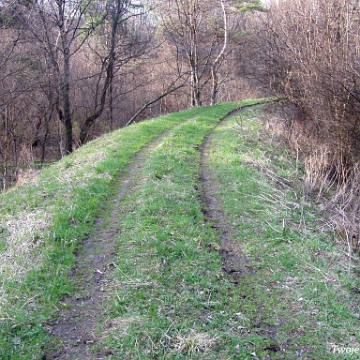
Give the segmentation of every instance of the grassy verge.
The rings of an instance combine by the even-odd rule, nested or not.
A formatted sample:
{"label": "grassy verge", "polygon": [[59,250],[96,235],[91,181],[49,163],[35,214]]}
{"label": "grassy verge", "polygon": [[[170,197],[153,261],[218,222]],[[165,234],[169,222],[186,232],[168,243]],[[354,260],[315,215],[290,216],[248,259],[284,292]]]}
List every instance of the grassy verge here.
{"label": "grassy verge", "polygon": [[122,201],[122,225],[118,243],[119,258],[114,281],[115,291],[112,302],[108,310],[109,317],[102,333],[103,345],[107,347],[113,359],[190,359],[226,359],[239,355],[239,342],[233,343],[229,333],[238,329],[245,320],[239,312],[237,295],[231,293],[237,291],[221,269],[221,258],[218,252],[212,250],[212,245],[218,241],[218,234],[210,225],[205,223],[199,199],[198,183],[200,154],[199,150],[204,138],[218,122],[219,116],[216,108],[211,108],[177,128],[158,146],[148,156],[147,164],[138,177],[138,183],[131,194]]}
{"label": "grassy verge", "polygon": [[246,273],[239,282],[238,288],[232,290],[230,296],[235,299],[236,307],[244,322],[235,331],[228,328],[227,335],[233,347],[237,343],[241,351],[236,359],[247,359],[251,357],[281,359],[309,358],[314,359],[357,359],[360,346],[359,297],[359,282],[352,270],[359,265],[355,259],[352,264],[338,246],[334,234],[326,229],[310,198],[305,195],[300,185],[302,170],[277,139],[269,136],[263,131],[263,124],[256,118],[244,120],[249,114],[238,116],[218,127],[213,137],[213,150],[211,156],[211,165],[220,187],[218,195],[223,201],[224,210],[230,223],[238,229],[237,237],[248,260],[246,265],[256,271]]}
{"label": "grassy verge", "polygon": [[[175,125],[202,112],[202,109],[194,109],[180,113],[173,114],[132,126],[107,135],[86,145],[49,168],[44,170],[27,183],[13,188],[0,196],[0,350],[0,359],[23,359],[40,358],[48,337],[45,322],[50,318],[60,299],[73,291],[70,275],[76,256],[76,251],[81,242],[91,231],[95,218],[106,211],[109,203],[105,201],[115,190],[116,179],[126,174],[127,165],[134,159],[134,154],[161,134]],[[237,107],[237,104],[228,104],[219,108],[219,117]]]}
{"label": "grassy verge", "polygon": [[240,242],[247,261],[235,285],[233,277],[223,273],[221,255],[214,249],[222,247],[218,232],[204,218],[199,200],[199,148],[204,138],[217,121],[211,113],[204,113],[173,131],[150,155],[134,190],[123,202],[123,223],[118,241],[119,257],[114,281],[115,289],[102,336],[102,345],[107,347],[112,359],[281,359],[312,358],[320,359],[357,358],[332,352],[344,348],[356,349],[359,345],[358,282],[349,274],[347,264],[336,246],[332,234],[320,230],[316,209],[302,192],[298,180],[301,170],[282,146],[262,132],[262,123],[254,119],[247,120],[249,113],[233,119],[218,127],[213,137],[211,165],[220,186],[218,194],[230,224],[239,230],[234,239]]}

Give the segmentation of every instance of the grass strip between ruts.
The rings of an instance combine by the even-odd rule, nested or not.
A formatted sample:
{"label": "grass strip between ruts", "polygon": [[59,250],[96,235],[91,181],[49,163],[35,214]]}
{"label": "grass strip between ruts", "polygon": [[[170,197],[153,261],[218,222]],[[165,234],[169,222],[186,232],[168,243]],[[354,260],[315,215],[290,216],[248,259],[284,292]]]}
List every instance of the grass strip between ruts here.
{"label": "grass strip between ruts", "polygon": [[108,310],[109,315],[106,330],[102,331],[103,345],[109,349],[113,359],[190,359],[223,359],[238,355],[238,340],[231,339],[229,332],[242,325],[244,321],[238,309],[237,291],[221,269],[221,257],[211,246],[218,241],[218,232],[204,218],[199,194],[200,149],[205,138],[220,120],[213,108],[208,110],[173,130],[148,156],[147,164],[138,176],[137,185],[129,196],[123,199],[121,234],[118,239],[118,258],[113,301]]}

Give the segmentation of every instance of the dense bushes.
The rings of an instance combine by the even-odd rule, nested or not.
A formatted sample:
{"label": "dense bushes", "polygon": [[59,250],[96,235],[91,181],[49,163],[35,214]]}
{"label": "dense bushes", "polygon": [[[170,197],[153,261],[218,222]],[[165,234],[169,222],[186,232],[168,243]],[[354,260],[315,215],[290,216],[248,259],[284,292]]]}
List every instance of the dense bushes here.
{"label": "dense bushes", "polygon": [[247,55],[252,56],[255,67],[249,72],[266,84],[272,94],[286,96],[288,102],[295,106],[290,121],[287,125],[288,134],[294,147],[302,152],[305,157],[308,184],[320,190],[335,186],[336,194],[330,203],[339,209],[345,222],[349,223],[358,237],[358,230],[355,225],[358,221],[358,204],[360,184],[360,65],[359,61],[360,47],[360,6],[357,1],[347,0],[281,0],[272,2],[267,13],[256,20],[257,36],[251,40],[256,44]]}

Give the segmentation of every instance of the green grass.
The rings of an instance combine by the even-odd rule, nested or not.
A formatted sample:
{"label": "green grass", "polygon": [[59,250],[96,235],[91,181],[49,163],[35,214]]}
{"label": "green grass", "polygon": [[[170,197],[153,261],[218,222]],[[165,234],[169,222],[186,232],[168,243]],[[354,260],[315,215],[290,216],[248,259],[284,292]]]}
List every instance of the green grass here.
{"label": "green grass", "polygon": [[[0,359],[23,359],[40,358],[48,339],[45,323],[53,316],[60,299],[74,291],[70,276],[75,260],[76,250],[92,230],[94,221],[100,214],[107,214],[110,201],[119,185],[117,178],[126,176],[128,164],[134,159],[134,154],[161,134],[178,124],[202,113],[204,109],[192,109],[184,112],[172,114],[116,131],[86,145],[56,164],[44,170],[27,183],[15,187],[0,195],[0,285]],[[221,117],[238,106],[235,102],[217,107],[217,116]]]}
{"label": "green grass", "polygon": [[[147,164],[139,176],[141,180],[131,195],[122,202],[124,216],[122,221],[121,234],[118,240],[118,269],[115,279],[117,287],[112,303],[108,310],[110,326],[105,333],[104,343],[113,354],[113,359],[149,359],[153,358],[196,359],[220,359],[223,354],[230,354],[235,350],[227,351],[227,340],[221,336],[222,329],[226,328],[230,316],[224,303],[229,302],[229,295],[227,287],[232,285],[224,279],[219,254],[206,247],[217,240],[217,234],[209,224],[205,224],[197,190],[199,173],[200,147],[204,138],[219,120],[214,109],[210,109],[199,116],[177,128],[158,146],[148,155]],[[207,351],[217,347],[217,351]]]}
{"label": "green grass", "polygon": [[[245,120],[240,128],[240,118],[233,118],[217,128],[212,140],[211,166],[219,184],[219,195],[230,225],[235,226],[238,232],[234,239],[241,244],[247,267],[235,286],[233,278],[223,273],[221,255],[212,249],[221,247],[218,232],[204,219],[199,198],[199,147],[204,137],[215,124],[209,116],[195,118],[177,129],[149,154],[148,164],[139,176],[141,180],[130,196],[123,201],[123,222],[118,242],[118,269],[114,280],[117,284],[103,334],[103,345],[109,349],[113,359],[240,359],[260,358],[285,359],[307,358],[326,359],[352,357],[331,353],[334,345],[355,348],[359,346],[359,322],[355,312],[359,300],[345,289],[357,283],[340,266],[345,262],[329,233],[319,231],[317,221],[319,214],[302,193],[299,178],[300,170],[288,152],[273,139],[264,135],[262,123],[257,120]],[[252,114],[248,113],[241,116],[245,119]]]}
{"label": "green grass", "polygon": [[[263,130],[264,126],[256,117],[241,124],[241,119],[236,117],[217,128],[213,138],[213,151],[211,157],[211,165],[220,187],[218,195],[223,201],[223,207],[230,224],[236,224],[237,238],[250,261],[248,265],[257,269],[256,274],[249,274],[239,283],[240,291],[248,296],[239,299],[237,306],[250,323],[247,333],[242,335],[240,344],[245,352],[237,358],[249,358],[251,353],[256,353],[259,358],[265,357],[295,359],[300,353],[307,354],[308,358],[325,359],[352,358],[347,355],[334,354],[330,351],[334,345],[356,349],[360,346],[358,311],[359,303],[358,295],[348,293],[347,288],[358,288],[359,282],[348,270],[348,260],[336,245],[333,232],[320,230],[321,216],[301,188],[301,169],[276,137],[270,138]],[[284,349],[285,353],[272,353],[266,350],[270,342]],[[250,114],[242,114],[243,119]],[[273,333],[268,332],[271,325]]]}
{"label": "green grass", "polygon": [[276,138],[265,134],[262,123],[249,111],[225,121],[213,134],[210,164],[218,185],[217,194],[229,224],[236,229],[233,240],[241,246],[245,263],[244,271],[236,280],[223,271],[220,234],[216,227],[206,221],[202,211],[200,173],[200,150],[204,139],[225,115],[240,104],[230,103],[214,107],[198,108],[148,121],[114,132],[88,144],[58,163],[47,168],[31,181],[0,195],[0,359],[40,359],[49,341],[45,324],[51,319],[63,296],[75,293],[70,274],[75,262],[77,249],[92,230],[95,219],[100,216],[106,217],[129,166],[137,152],[167,130],[165,137],[147,153],[144,165],[136,176],[136,185],[120,203],[121,231],[117,241],[117,266],[113,273],[110,298],[106,310],[106,317],[99,325],[100,346],[108,349],[111,359],[252,359],[294,359],[298,358],[335,359],[352,359],[357,355],[331,354],[332,346],[359,348],[359,283],[353,272],[356,260],[351,265],[339,250],[337,240],[332,233],[325,230],[315,206],[301,189],[302,169]]}

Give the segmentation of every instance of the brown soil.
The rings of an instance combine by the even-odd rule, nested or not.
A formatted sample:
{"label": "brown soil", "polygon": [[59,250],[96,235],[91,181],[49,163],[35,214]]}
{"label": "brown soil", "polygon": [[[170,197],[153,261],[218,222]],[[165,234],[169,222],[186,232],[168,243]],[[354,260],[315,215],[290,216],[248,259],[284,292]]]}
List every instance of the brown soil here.
{"label": "brown soil", "polygon": [[96,221],[93,233],[88,239],[84,241],[77,256],[77,264],[72,276],[78,289],[74,296],[62,300],[63,309],[58,312],[58,318],[48,327],[51,335],[55,338],[54,347],[59,348],[45,355],[42,359],[102,359],[107,357],[106,351],[92,352],[91,348],[97,341],[96,335],[97,331],[96,326],[99,317],[107,316],[102,305],[107,296],[107,289],[109,285],[109,273],[116,265],[111,261],[115,256],[116,240],[120,232],[120,201],[130,190],[135,174],[141,166],[140,155],[129,168],[129,174],[123,182],[120,191],[114,202],[110,217],[104,227],[104,220],[100,219]]}
{"label": "brown soil", "polygon": [[[237,229],[229,224],[226,220],[226,216],[222,210],[222,204],[216,194],[220,188],[209,167],[209,158],[210,150],[212,145],[211,138],[212,132],[205,139],[201,151],[201,158],[200,163],[201,167],[200,176],[200,182],[202,185],[201,201],[203,205],[203,211],[206,221],[210,222],[213,228],[218,229],[221,238],[220,251],[223,261],[223,270],[232,276],[236,284],[245,273],[256,273],[256,269],[250,266],[248,260],[241,247],[239,241],[234,240],[237,235]],[[217,126],[230,117],[235,115],[245,109],[245,107],[232,112],[221,121]],[[217,128],[215,127],[213,131]]]}
{"label": "brown soil", "polygon": [[[200,163],[201,167],[200,174],[200,182],[202,186],[201,201],[203,205],[202,210],[206,221],[210,223],[212,227],[218,230],[221,239],[220,248],[215,248],[221,253],[223,264],[223,271],[229,275],[232,283],[236,286],[240,283],[246,281],[249,274],[258,275],[258,270],[244,252],[241,245],[241,241],[237,237],[238,229],[230,224],[222,209],[223,205],[217,195],[220,187],[209,166],[210,162],[210,151],[212,144],[211,137],[216,127],[212,131],[205,139],[201,151],[201,158]],[[254,320],[253,329],[257,334],[264,333],[271,341],[271,345],[264,350],[271,352],[277,352],[281,350],[276,341],[278,326],[263,322],[262,317],[261,305],[259,304],[259,319]],[[230,117],[244,110],[244,108],[234,111],[224,118],[217,126]],[[256,298],[248,301],[254,301],[256,304]],[[254,282],[252,286],[258,286]]]}

